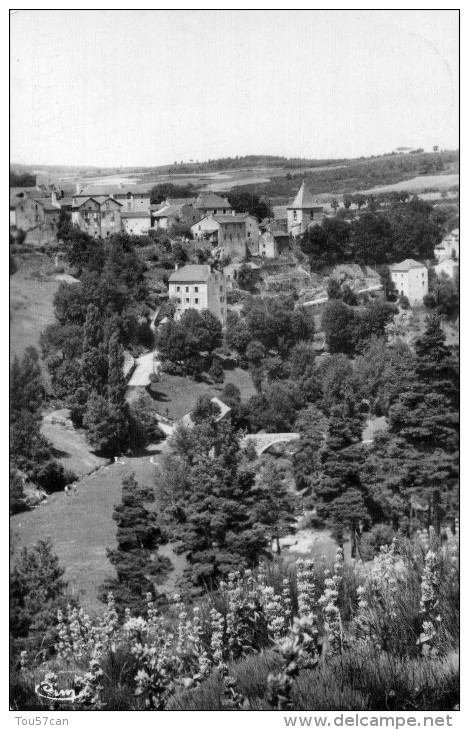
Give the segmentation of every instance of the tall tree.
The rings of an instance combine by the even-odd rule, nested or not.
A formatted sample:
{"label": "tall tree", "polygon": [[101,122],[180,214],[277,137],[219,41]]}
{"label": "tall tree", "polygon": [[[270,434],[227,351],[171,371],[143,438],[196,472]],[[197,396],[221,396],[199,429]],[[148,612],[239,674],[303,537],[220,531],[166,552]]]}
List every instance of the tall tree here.
{"label": "tall tree", "polygon": [[25,547],[18,553],[13,553],[11,562],[10,585],[10,629],[14,655],[18,660],[20,651],[25,650],[35,655],[39,652],[44,658],[52,653],[57,636],[55,627],[58,608],[64,609],[71,598],[66,596],[67,585],[63,578],[64,570],[60,565],[57,557],[54,553],[49,539],[44,539],[29,547]]}
{"label": "tall tree", "polygon": [[137,613],[145,610],[147,592],[154,593],[154,584],[161,580],[170,567],[168,559],[157,554],[158,546],[165,543],[166,539],[154,512],[149,511],[145,504],[154,500],[153,490],[142,488],[137,482],[133,473],[122,481],[122,502],[114,508],[113,518],[117,525],[117,548],[108,550],[109,559],[116,569],[117,578],[106,582],[102,588],[102,599],[106,600],[107,591],[112,590],[119,609],[129,608]]}
{"label": "tall tree", "polygon": [[105,390],[108,373],[108,360],[103,332],[103,318],[97,306],[93,304],[89,304],[87,308],[83,332],[82,378],[84,384],[90,391],[102,394]]}
{"label": "tall tree", "polygon": [[313,503],[319,516],[327,520],[331,526],[340,544],[343,543],[345,529],[349,530],[352,543],[352,554],[355,555],[356,547],[356,521],[347,522],[345,504],[353,505],[357,513],[362,502],[357,498],[356,492],[361,493],[366,515],[362,514],[359,520],[364,521],[373,507],[361,479],[361,465],[363,461],[363,450],[361,439],[363,420],[353,399],[349,397],[340,405],[334,406],[330,416],[325,443],[321,450],[319,472],[313,483]]}
{"label": "tall tree", "polygon": [[256,503],[256,515],[259,522],[265,526],[271,541],[275,541],[277,555],[281,554],[280,538],[292,533],[295,520],[295,511],[297,504],[295,496],[288,488],[281,470],[273,459],[269,459],[262,470]]}
{"label": "tall tree", "polygon": [[215,446],[215,456],[203,455],[193,464],[184,498],[180,503],[178,518],[184,545],[188,551],[188,560],[191,567],[189,577],[192,583],[201,588],[210,588],[234,569],[256,566],[260,557],[265,554],[268,545],[265,531],[255,518],[256,491],[254,473],[241,462],[242,457],[237,439],[229,424],[218,424]]}

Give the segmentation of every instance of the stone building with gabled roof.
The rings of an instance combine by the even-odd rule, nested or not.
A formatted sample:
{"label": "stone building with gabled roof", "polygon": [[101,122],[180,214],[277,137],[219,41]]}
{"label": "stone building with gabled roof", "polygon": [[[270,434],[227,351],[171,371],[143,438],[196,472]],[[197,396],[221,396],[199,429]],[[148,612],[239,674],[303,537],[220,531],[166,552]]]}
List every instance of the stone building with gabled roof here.
{"label": "stone building with gabled roof", "polygon": [[424,296],[428,293],[428,270],[425,264],[423,264],[413,259],[406,259],[400,263],[391,265],[389,268],[391,279],[395,286],[399,296],[406,296],[412,306],[422,304]]}
{"label": "stone building with gabled roof", "polygon": [[104,196],[88,197],[83,200],[82,201],[80,196],[74,199],[74,204],[72,208],[72,223],[77,225],[85,232],[89,235],[95,238],[101,237],[104,238],[121,231],[122,226],[121,217],[122,204],[113,198]]}
{"label": "stone building with gabled roof", "polygon": [[176,301],[175,320],[180,319],[183,313],[189,309],[195,309],[199,311],[207,309],[225,325],[227,311],[226,296],[226,278],[222,272],[213,271],[209,265],[187,265],[175,270],[169,278],[169,297]]}
{"label": "stone building with gabled roof", "polygon": [[191,232],[194,239],[199,240],[208,240],[218,248],[218,254],[220,258],[228,257],[239,260],[245,256],[246,252],[248,218],[244,215],[224,214],[226,215],[216,215],[210,214],[191,226]]}
{"label": "stone building with gabled roof", "polygon": [[318,205],[314,200],[312,195],[303,182],[293,202],[287,208],[288,233],[292,236],[296,237],[304,233],[311,224],[315,215],[323,212],[323,207]]}
{"label": "stone building with gabled roof", "polygon": [[201,216],[210,215],[221,215],[230,214],[232,211],[232,207],[227,199],[211,192],[201,192],[198,196],[195,202],[195,208],[197,209]]}

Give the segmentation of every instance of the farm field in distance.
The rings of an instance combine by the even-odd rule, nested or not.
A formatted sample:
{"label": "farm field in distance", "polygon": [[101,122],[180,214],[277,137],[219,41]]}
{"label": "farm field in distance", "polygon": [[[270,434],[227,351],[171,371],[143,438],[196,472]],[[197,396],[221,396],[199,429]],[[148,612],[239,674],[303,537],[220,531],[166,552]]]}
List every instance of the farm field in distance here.
{"label": "farm field in distance", "polygon": [[436,188],[442,191],[459,184],[459,174],[441,174],[439,175],[431,175],[419,176],[393,184],[374,187],[362,192],[375,194],[403,190],[413,193],[417,193],[427,188]]}

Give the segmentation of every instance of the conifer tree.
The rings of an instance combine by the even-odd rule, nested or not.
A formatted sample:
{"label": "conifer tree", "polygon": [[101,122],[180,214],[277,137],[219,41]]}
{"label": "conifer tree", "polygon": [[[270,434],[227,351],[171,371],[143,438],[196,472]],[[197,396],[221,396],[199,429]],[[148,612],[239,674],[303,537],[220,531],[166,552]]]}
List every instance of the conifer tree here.
{"label": "conifer tree", "polygon": [[270,459],[264,467],[256,500],[256,515],[260,523],[265,526],[271,541],[275,541],[277,554],[281,554],[280,538],[292,533],[295,520],[295,509],[298,503],[294,495],[288,488],[280,469],[273,459]]}
{"label": "conifer tree", "polygon": [[[356,529],[358,522],[371,521],[370,515],[373,505],[361,480],[361,468],[364,456],[361,441],[363,420],[352,397],[348,397],[341,405],[334,406],[331,411],[325,445],[321,448],[319,474],[313,482],[313,504],[316,508],[318,516],[326,519],[332,528],[339,544],[343,544],[344,530],[349,531],[352,542],[352,552],[355,553],[356,545]],[[356,517],[352,520],[348,518],[349,509]]]}
{"label": "conifer tree", "polygon": [[200,588],[209,588],[233,570],[257,565],[260,556],[266,553],[268,540],[263,527],[257,520],[255,515],[256,495],[255,477],[251,469],[241,463],[241,454],[238,441],[230,426],[223,423],[218,424],[213,453],[205,452],[192,467],[188,483],[188,488],[180,505],[182,512],[180,516],[183,544],[189,552],[188,559],[191,567],[190,580]]}
{"label": "conifer tree", "polygon": [[117,549],[108,549],[108,557],[116,569],[117,577],[103,585],[101,596],[104,601],[109,590],[113,592],[118,608],[128,607],[136,613],[144,611],[146,604],[145,596],[149,592],[154,594],[154,584],[160,581],[170,567],[169,560],[157,554],[157,547],[167,542],[155,513],[150,511],[144,504],[155,500],[152,490],[141,487],[135,479],[135,475],[131,474],[123,480],[121,503],[114,508],[113,518],[117,525]]}
{"label": "conifer tree", "polygon": [[106,384],[108,365],[108,359],[104,339],[102,323],[102,315],[96,305],[89,304],[86,311],[86,317],[84,325],[83,334],[82,379],[85,385],[90,391],[94,391],[99,394],[103,394]]}

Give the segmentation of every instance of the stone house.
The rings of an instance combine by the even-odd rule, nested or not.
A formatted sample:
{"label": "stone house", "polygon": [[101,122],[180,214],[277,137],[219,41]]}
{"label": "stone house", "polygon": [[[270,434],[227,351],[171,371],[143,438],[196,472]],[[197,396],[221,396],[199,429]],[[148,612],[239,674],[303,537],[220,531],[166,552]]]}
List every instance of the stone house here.
{"label": "stone house", "polygon": [[207,309],[225,325],[227,311],[226,296],[226,279],[223,273],[213,271],[209,265],[187,265],[174,271],[168,282],[170,299],[174,299],[176,303],[175,319],[179,320],[184,312],[190,309],[202,310]]}
{"label": "stone house", "polygon": [[10,197],[10,225],[15,226],[18,230],[27,231],[43,224],[45,219],[45,211],[44,206],[41,201],[31,197],[28,195],[21,197]]}
{"label": "stone house", "polygon": [[74,196],[74,207],[90,198],[107,198],[111,197],[121,204],[121,211],[143,211],[150,212],[150,201],[151,195],[146,186],[133,185],[126,188],[113,186],[93,186],[89,185],[84,190],[78,189]]}
{"label": "stone house", "polygon": [[201,192],[198,196],[195,202],[195,207],[202,218],[210,214],[215,215],[224,215],[232,213],[232,207],[226,198],[211,192]]}
{"label": "stone house", "polygon": [[121,216],[122,230],[132,235],[146,235],[151,226],[152,220],[149,212],[145,211],[129,211],[125,210],[121,212]]}
{"label": "stone house", "polygon": [[428,271],[425,265],[412,259],[407,259],[398,264],[394,264],[389,267],[391,278],[396,288],[399,295],[407,297],[411,305],[417,305],[422,304],[423,298],[428,292]]}
{"label": "stone house", "polygon": [[170,229],[175,223],[184,223],[190,226],[200,219],[200,215],[192,203],[186,201],[185,203],[174,202],[162,204],[164,205],[157,210],[152,211],[152,221],[153,227],[160,228],[166,230]]}
{"label": "stone house", "polygon": [[107,237],[114,233],[120,232],[122,228],[121,219],[121,203],[110,197],[89,197],[81,203],[78,197],[78,202],[72,208],[72,223],[78,225],[84,232],[93,237]]}
{"label": "stone house", "polygon": [[220,258],[228,256],[231,258],[244,258],[246,251],[246,243],[247,239],[246,230],[246,218],[243,216],[230,214],[224,215],[216,215],[210,214],[195,224],[191,226],[191,232],[194,239],[199,240],[207,240],[217,247]]}

